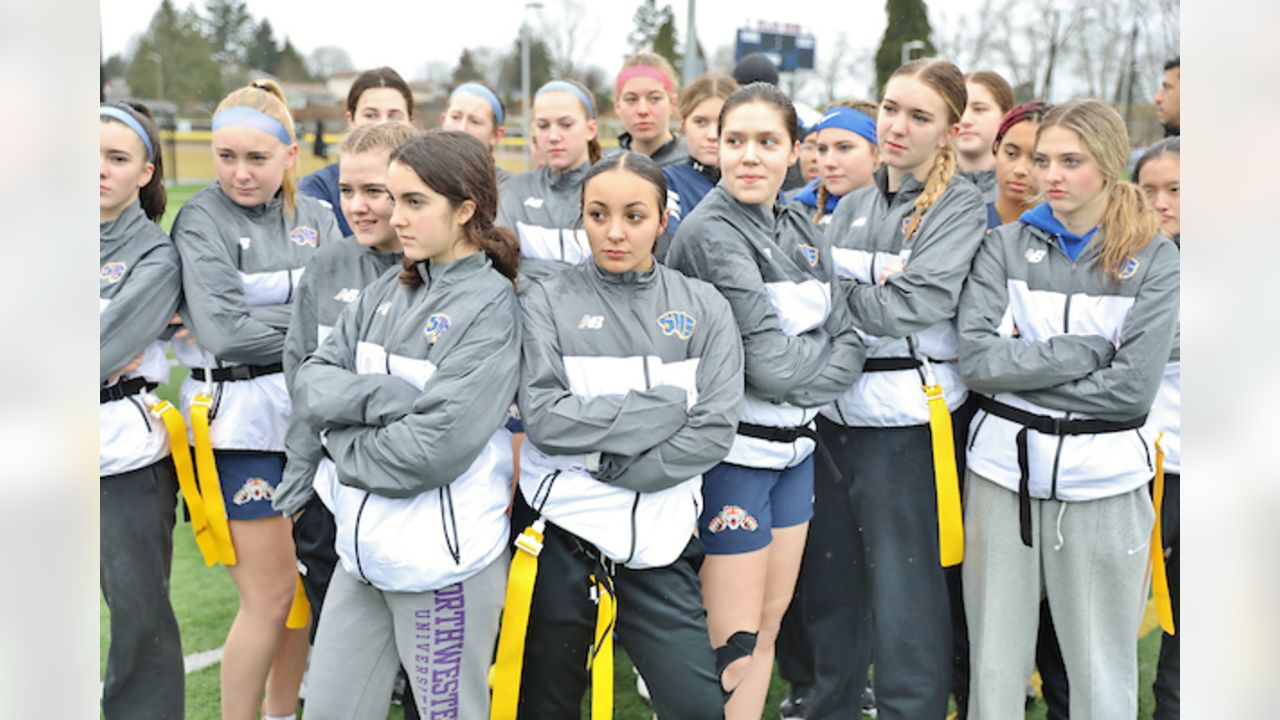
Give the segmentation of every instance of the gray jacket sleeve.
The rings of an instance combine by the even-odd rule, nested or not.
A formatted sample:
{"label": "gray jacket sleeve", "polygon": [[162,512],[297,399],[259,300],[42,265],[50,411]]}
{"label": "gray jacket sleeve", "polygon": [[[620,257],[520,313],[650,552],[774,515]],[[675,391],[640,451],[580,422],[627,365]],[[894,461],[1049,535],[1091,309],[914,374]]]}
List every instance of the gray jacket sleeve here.
{"label": "gray jacket sleeve", "polygon": [[183,284],[187,300],[184,306],[184,320],[201,345],[220,359],[251,364],[266,364],[278,361],[283,349],[285,331],[255,317],[244,301],[243,283],[223,240],[217,223],[201,208],[189,207],[184,209],[175,223],[172,236],[183,261]]}
{"label": "gray jacket sleeve", "polygon": [[522,318],[524,327],[518,404],[528,438],[541,450],[552,454],[612,453],[629,456],[635,455],[668,438],[683,426],[686,419],[687,393],[682,389],[667,384],[641,391],[633,390],[622,396],[603,396],[587,399],[576,396],[570,389],[552,317],[552,303],[543,284],[531,283],[521,297]]}
{"label": "gray jacket sleeve", "polygon": [[713,284],[731,305],[740,333],[744,352],[746,381],[756,395],[768,400],[787,401],[815,386],[820,394],[826,383],[843,384],[839,391],[833,392],[827,399],[832,399],[850,386],[857,375],[851,375],[843,382],[839,365],[832,366],[832,338],[827,325],[810,330],[800,335],[790,336],[783,331],[774,307],[766,293],[763,280],[756,262],[741,245],[724,237],[726,230],[718,228],[706,233],[705,223],[697,223],[697,239],[683,236],[694,232],[694,223],[688,222],[680,228],[677,244],[696,242],[699,248],[685,255],[694,266],[692,274]]}
{"label": "gray jacket sleeve", "polygon": [[884,284],[857,283],[851,287],[848,298],[854,320],[863,331],[874,336],[902,338],[954,317],[964,281],[970,270],[971,261],[984,236],[986,215],[980,194],[967,183],[948,192],[959,197],[947,198],[926,213],[919,234],[914,241],[910,258],[904,271],[891,275]]}
{"label": "gray jacket sleeve", "polygon": [[100,316],[100,382],[104,382],[161,335],[179,304],[181,296],[181,275],[178,255],[168,243],[157,247],[148,253],[130,270],[125,284],[113,297],[111,302]]}
{"label": "gray jacket sleeve", "polygon": [[1028,341],[1022,338],[1004,336],[997,332],[1010,305],[1002,235],[993,232],[982,243],[963,291],[958,310],[959,366],[965,384],[974,391],[991,394],[1008,391],[1023,391],[1050,386],[1078,379],[1106,365],[1115,349],[1110,340],[1100,335],[1060,335],[1045,341]]}
{"label": "gray jacket sleeve", "polygon": [[1156,240],[1161,244],[1151,256],[1151,267],[1123,324],[1119,346],[1109,364],[1082,378],[1044,389],[1021,393],[1021,397],[1044,406],[1064,411],[1085,413],[1101,419],[1119,421],[1138,417],[1149,412],[1162,380],[1164,367],[1169,360],[1178,326],[1180,291],[1179,254],[1172,242]]}
{"label": "gray jacket sleeve", "polygon": [[784,398],[786,402],[802,407],[817,407],[833,401],[850,388],[861,374],[867,351],[866,343],[854,327],[852,317],[847,305],[841,301],[852,281],[841,278],[833,272],[830,282],[832,290],[833,304],[824,327],[831,338],[831,347],[827,362],[811,380],[797,387]]}
{"label": "gray jacket sleeve", "polygon": [[[299,413],[290,413],[285,437],[286,463],[282,480],[273,497],[273,509],[288,516],[301,509],[313,495],[312,482],[316,468],[323,454],[318,431],[302,419]],[[308,279],[309,275],[304,273],[297,288],[292,317],[286,338],[283,358],[284,376],[291,395],[294,391],[294,376],[305,357],[317,347],[317,325],[314,298]]]}
{"label": "gray jacket sleeve", "polygon": [[[727,456],[734,439],[743,393],[743,354],[738,330],[728,303],[717,295],[708,302],[708,315],[692,350],[699,359],[696,377],[697,401],[689,410],[683,424],[674,434],[639,454],[630,456],[602,453],[597,479],[639,492],[654,492],[674,486],[708,470]],[[646,435],[642,428],[635,434]]]}
{"label": "gray jacket sleeve", "polygon": [[385,497],[409,497],[452,483],[473,463],[504,419],[518,381],[520,330],[512,295],[502,295],[480,311],[453,349],[441,362],[406,416],[381,426],[350,426],[330,432],[327,445],[337,467],[339,482]]}

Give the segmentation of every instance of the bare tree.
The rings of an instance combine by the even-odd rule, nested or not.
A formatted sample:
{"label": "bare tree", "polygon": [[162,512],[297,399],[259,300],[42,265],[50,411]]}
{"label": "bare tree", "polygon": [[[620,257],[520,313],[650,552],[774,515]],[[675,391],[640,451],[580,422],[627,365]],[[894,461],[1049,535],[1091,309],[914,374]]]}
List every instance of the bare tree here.
{"label": "bare tree", "polygon": [[[940,57],[948,58],[966,72],[983,69],[995,54],[991,42],[996,33],[1000,19],[993,10],[993,0],[985,0],[975,15],[962,15],[954,18],[944,11],[937,12],[937,22],[931,22],[931,26],[935,28],[933,41]],[[1007,6],[1011,3],[1006,0],[1003,4]]]}
{"label": "bare tree", "polygon": [[349,54],[345,49],[335,46],[318,46],[308,56],[307,62],[312,75],[318,78],[327,78],[337,72],[354,69],[354,64]]}
{"label": "bare tree", "polygon": [[552,54],[552,68],[555,76],[583,80],[587,62],[599,33],[599,22],[595,14],[588,12],[584,3],[579,0],[562,0],[560,12],[548,12],[545,8],[542,14],[540,35],[545,39]]}

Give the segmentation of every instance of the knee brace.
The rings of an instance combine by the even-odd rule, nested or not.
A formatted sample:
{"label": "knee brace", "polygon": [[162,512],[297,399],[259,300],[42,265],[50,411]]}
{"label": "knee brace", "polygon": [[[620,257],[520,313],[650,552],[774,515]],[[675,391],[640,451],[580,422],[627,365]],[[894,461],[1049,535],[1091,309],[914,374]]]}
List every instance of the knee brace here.
{"label": "knee brace", "polygon": [[725,689],[723,676],[728,666],[737,660],[751,656],[756,646],[758,633],[743,631],[737,631],[728,638],[725,644],[714,649],[717,673],[723,695],[726,703],[732,694],[734,690]]}

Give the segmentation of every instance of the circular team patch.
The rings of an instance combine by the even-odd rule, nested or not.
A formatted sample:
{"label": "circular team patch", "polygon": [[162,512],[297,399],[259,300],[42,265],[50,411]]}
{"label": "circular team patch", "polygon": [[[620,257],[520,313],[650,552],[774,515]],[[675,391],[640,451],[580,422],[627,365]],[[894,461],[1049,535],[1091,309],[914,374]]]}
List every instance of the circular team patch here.
{"label": "circular team patch", "polygon": [[126,271],[127,266],[124,262],[118,261],[112,261],[101,266],[100,273],[100,281],[105,281],[110,284],[116,283],[122,279]]}
{"label": "circular team patch", "polygon": [[314,247],[318,246],[318,234],[316,230],[308,226],[297,226],[289,234],[289,238],[295,245]]}

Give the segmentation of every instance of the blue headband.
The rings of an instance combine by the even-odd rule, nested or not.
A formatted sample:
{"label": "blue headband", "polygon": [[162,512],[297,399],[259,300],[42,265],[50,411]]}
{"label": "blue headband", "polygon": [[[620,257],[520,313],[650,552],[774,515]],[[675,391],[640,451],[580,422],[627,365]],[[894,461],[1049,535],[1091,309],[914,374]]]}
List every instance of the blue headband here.
{"label": "blue headband", "polygon": [[291,136],[280,122],[261,111],[245,106],[232,106],[220,111],[213,117],[212,126],[213,131],[232,126],[242,126],[261,131],[276,138],[287,146],[292,145],[293,141]]}
{"label": "blue headband", "polygon": [[875,122],[870,116],[853,108],[837,107],[824,114],[816,124],[811,128],[810,132],[815,132],[825,129],[836,128],[850,131],[865,138],[873,145],[877,145]]}
{"label": "blue headband", "polygon": [[150,139],[142,124],[130,113],[115,107],[100,106],[100,117],[109,117],[122,123],[138,135],[145,147],[148,161],[154,160],[154,149]]}
{"label": "blue headband", "polygon": [[453,92],[450,97],[450,102],[460,94],[464,93],[476,96],[484,100],[490,105],[496,122],[496,126],[501,126],[504,122],[504,114],[502,110],[502,106],[496,95],[486,87],[477,83],[468,82],[458,86]]}
{"label": "blue headband", "polygon": [[590,117],[594,118],[596,114],[595,106],[588,94],[574,84],[564,81],[549,81],[538,89],[535,95],[535,99],[548,92],[555,92],[557,91],[568,92],[576,96],[583,102],[587,109]]}

